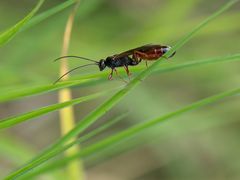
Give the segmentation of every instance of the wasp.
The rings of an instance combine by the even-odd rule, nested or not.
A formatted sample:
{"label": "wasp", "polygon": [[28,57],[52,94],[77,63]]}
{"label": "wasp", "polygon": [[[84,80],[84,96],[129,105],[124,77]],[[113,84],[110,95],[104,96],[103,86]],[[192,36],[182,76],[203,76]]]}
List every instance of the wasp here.
{"label": "wasp", "polygon": [[[121,54],[116,54],[112,56],[109,56],[105,59],[101,59],[98,61],[83,57],[79,56],[63,56],[56,59],[54,60],[56,61],[65,58],[77,58],[93,62],[93,63],[88,64],[76,67],[70,70],[61,76],[55,83],[59,81],[65,76],[73,71],[74,71],[80,68],[93,65],[97,65],[98,66],[100,71],[102,71],[107,67],[111,69],[111,71],[108,77],[109,80],[112,80],[113,73],[115,70],[116,75],[120,77],[121,78],[118,73],[116,68],[120,67],[124,67],[125,70],[129,78],[131,74],[128,68],[128,66],[135,66],[139,64],[142,60],[145,60],[147,67],[147,62],[156,60],[163,56],[166,52],[168,52],[171,48],[170,46],[149,44],[147,45],[142,46],[120,53]],[[168,57],[170,58],[174,56],[176,52],[174,52]]]}

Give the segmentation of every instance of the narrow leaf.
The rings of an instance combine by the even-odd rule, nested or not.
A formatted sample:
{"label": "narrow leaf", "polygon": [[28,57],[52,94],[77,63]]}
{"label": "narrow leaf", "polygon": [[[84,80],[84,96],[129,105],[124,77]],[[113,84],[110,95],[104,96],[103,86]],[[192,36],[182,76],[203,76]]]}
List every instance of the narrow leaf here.
{"label": "narrow leaf", "polygon": [[[65,164],[77,158],[84,158],[99,152],[104,149],[106,149],[116,144],[126,140],[134,136],[147,130],[149,130],[149,128],[154,127],[160,123],[164,121],[170,120],[171,118],[178,117],[183,114],[199,108],[206,105],[213,103],[229,96],[237,95],[240,94],[240,88],[239,88],[228,91],[212,96],[196,102],[184,107],[154,119],[138,124],[112,136],[106,138],[96,143],[85,148],[81,151],[74,155],[69,157],[66,157],[48,164],[43,168],[40,168],[40,172],[42,173],[56,168],[60,166],[67,165]],[[76,143],[79,143],[76,141],[72,143],[61,148],[65,150],[67,149],[65,148],[70,148],[72,146]],[[59,152],[63,152],[60,149]]]}
{"label": "narrow leaf", "polygon": [[110,146],[111,145],[118,143],[121,141],[125,140],[143,131],[160,123],[167,120],[171,119],[171,118],[180,116],[182,114],[193,110],[217,101],[226,97],[240,94],[240,88],[236,88],[238,89],[235,89],[218,94],[204,99],[196,102],[185,107],[152,120],[149,120],[143,123],[134,126],[130,128],[99,142],[84,149],[76,155],[75,156],[85,157],[89,155],[93,154],[99,151],[100,150]]}
{"label": "narrow leaf", "polygon": [[44,12],[43,12],[40,14],[32,18],[29,22],[22,30],[25,30],[43,21],[49,17],[65,9],[70,6],[76,2],[76,0],[68,0],[64,2]]}
{"label": "narrow leaf", "polygon": [[23,27],[33,16],[39,9],[43,3],[45,1],[43,0],[39,0],[39,1],[35,8],[24,18],[15,25],[1,34],[0,37],[0,46],[1,46],[6,43],[12,38],[13,38],[20,29],[23,28]]}
{"label": "narrow leaf", "polygon": [[[27,86],[23,88],[12,91],[1,91],[0,96],[0,102],[5,102],[25,97],[41,94],[49,92],[68,87],[70,87],[89,84],[90,83],[97,78],[105,78],[106,80],[106,74],[108,73],[96,73],[92,75],[82,76],[78,78],[82,78],[78,80],[65,81],[58,83],[54,85],[44,85],[35,87],[31,87]],[[213,64],[226,62],[230,62],[239,61],[240,59],[240,54],[232,54],[234,55],[229,55],[227,56],[210,58],[201,60],[197,60],[171,65],[158,66],[152,73],[161,73],[168,72],[176,70],[180,70],[184,68],[197,67],[201,65]],[[141,68],[137,68],[133,69],[133,72],[137,72],[138,73],[144,69],[146,68],[144,67],[145,68],[139,67]],[[120,68],[119,73],[123,72]]]}
{"label": "narrow leaf", "polygon": [[[239,88],[232,90],[221,93],[204,99],[191,104],[172,112],[165,115],[151,120],[147,120],[146,122],[140,123],[121,132],[106,138],[90,146],[83,149],[79,152],[74,155],[67,157],[62,158],[53,162],[49,163],[43,167],[41,167],[35,171],[32,175],[34,176],[40,173],[42,173],[55,169],[60,166],[62,166],[71,161],[77,158],[84,158],[99,152],[104,149],[110,148],[112,146],[116,144],[124,141],[140,133],[142,133],[152,127],[154,127],[160,123],[164,121],[170,120],[171,118],[178,117],[183,114],[197,109],[201,107],[215,102],[227,97],[240,94],[240,88]],[[76,141],[74,141],[74,142],[64,146],[65,147],[58,148],[58,152],[54,152],[51,157],[55,156],[59,153],[62,152],[77,143],[79,143],[80,139]]]}
{"label": "narrow leaf", "polygon": [[83,80],[82,80],[71,82],[72,81],[62,82],[54,85],[52,84],[48,85],[44,85],[35,87],[27,86],[26,87],[15,90],[10,90],[2,92],[1,91],[0,98],[0,102],[4,102],[14,100],[28,96],[31,96],[43,93],[45,93],[68,87],[70,87],[80,85],[89,81],[90,80],[85,79]]}
{"label": "narrow leaf", "polygon": [[102,93],[98,93],[82,97],[68,101],[61,103],[56,104],[40,108],[24,114],[8,118],[0,120],[0,129],[6,128],[28,120],[30,120],[33,118],[35,118],[46,114],[60,109],[65,107],[70,106],[83,102],[94,99],[101,96],[102,95],[106,93],[104,92]]}
{"label": "narrow leaf", "polygon": [[[111,120],[106,122],[106,123],[96,129],[95,129],[89,133],[81,137],[75,141],[66,145],[63,147],[58,148],[57,150],[52,152],[37,162],[40,164],[50,159],[63,152],[67,149],[78,143],[82,143],[99,134],[105,130],[109,128],[121,120],[125,117],[126,117],[127,113],[121,114],[123,115],[118,116]],[[38,169],[37,170],[30,173],[25,176],[21,177],[24,179],[25,178],[29,178],[37,175],[47,171],[50,170],[48,165],[46,163],[46,165]]]}
{"label": "narrow leaf", "polygon": [[[184,68],[193,67],[197,67],[200,65],[214,64],[226,62],[232,62],[239,61],[240,59],[240,54],[238,53],[236,54],[218,57],[209,58],[205,59],[194,60],[183,63],[173,64],[170,65],[166,64],[157,66],[155,70],[152,72],[150,73],[158,73],[169,72],[175,70],[180,70]],[[89,75],[80,76],[78,77],[82,79],[101,78],[106,78],[108,72],[102,72],[100,73],[96,73]],[[144,67],[135,67],[130,71],[138,73],[147,68]],[[125,73],[125,70],[121,69],[119,69],[118,72],[121,73]],[[73,79],[73,80],[70,81],[73,82],[78,81]],[[67,82],[66,80],[65,82]]]}

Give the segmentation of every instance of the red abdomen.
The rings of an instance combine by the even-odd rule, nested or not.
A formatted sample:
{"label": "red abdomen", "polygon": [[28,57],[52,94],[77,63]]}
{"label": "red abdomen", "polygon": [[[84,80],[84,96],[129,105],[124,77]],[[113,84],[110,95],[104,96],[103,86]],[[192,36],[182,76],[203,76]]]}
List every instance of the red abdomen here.
{"label": "red abdomen", "polygon": [[140,50],[136,52],[136,56],[141,59],[146,60],[156,60],[162,56],[163,55],[162,46],[158,46],[160,47],[153,47],[148,49]]}

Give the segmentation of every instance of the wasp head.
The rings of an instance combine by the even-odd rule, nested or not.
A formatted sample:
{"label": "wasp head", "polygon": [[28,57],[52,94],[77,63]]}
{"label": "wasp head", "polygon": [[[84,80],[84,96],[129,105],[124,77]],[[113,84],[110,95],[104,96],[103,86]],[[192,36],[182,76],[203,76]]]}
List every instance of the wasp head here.
{"label": "wasp head", "polygon": [[106,67],[105,61],[103,59],[101,60],[100,60],[98,64],[100,71],[103,71]]}
{"label": "wasp head", "polygon": [[[163,46],[162,49],[162,53],[164,54],[170,50],[171,50],[172,47],[168,46]],[[172,53],[168,58],[169,58],[173,57],[176,53],[176,51]]]}

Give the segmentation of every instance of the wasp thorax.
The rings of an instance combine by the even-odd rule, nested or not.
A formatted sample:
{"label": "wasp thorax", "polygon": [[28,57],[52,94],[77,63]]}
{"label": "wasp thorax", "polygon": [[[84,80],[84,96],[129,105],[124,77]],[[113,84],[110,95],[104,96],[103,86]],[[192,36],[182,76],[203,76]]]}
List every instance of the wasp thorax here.
{"label": "wasp thorax", "polygon": [[105,69],[106,67],[105,61],[103,60],[104,59],[100,60],[98,65],[100,70],[101,71]]}

